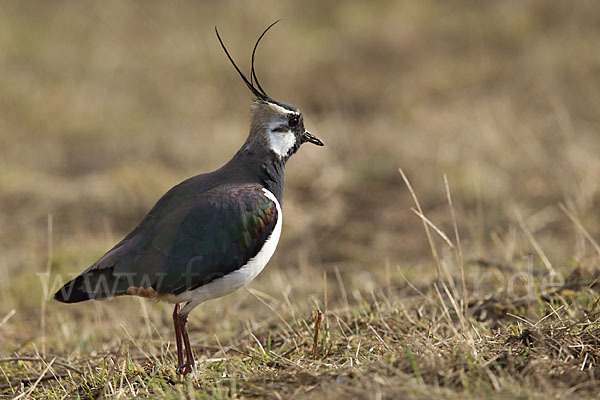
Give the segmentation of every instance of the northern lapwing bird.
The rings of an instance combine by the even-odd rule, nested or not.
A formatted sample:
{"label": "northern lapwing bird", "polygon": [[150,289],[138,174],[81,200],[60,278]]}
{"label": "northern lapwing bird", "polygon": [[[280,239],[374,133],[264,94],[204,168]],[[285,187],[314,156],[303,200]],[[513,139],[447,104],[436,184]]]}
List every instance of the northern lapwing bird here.
{"label": "northern lapwing bird", "polygon": [[250,131],[246,140],[231,160],[214,172],[194,176],[175,186],[163,195],[135,229],[81,274],[64,285],[54,296],[56,300],[68,303],[126,295],[141,296],[175,304],[173,315],[178,360],[177,373],[187,375],[195,365],[187,330],[188,316],[191,310],[205,301],[223,296],[247,284],[261,272],[275,251],[282,229],[282,200],[284,185],[284,168],[289,158],[306,142],[323,147],[322,142],[304,128],[303,116],[295,106],[272,99],[261,86],[255,73],[254,58],[258,44],[273,23],[258,38],[252,53],[250,81],[240,70],[226,48],[216,28],[217,37],[230,62],[255,97],[251,109]]}

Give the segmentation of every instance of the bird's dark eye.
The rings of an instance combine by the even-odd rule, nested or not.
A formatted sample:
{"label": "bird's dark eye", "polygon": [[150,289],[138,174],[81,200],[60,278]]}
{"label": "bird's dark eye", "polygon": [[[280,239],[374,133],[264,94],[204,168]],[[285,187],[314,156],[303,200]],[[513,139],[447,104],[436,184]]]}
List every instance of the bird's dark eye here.
{"label": "bird's dark eye", "polygon": [[299,117],[297,116],[293,116],[289,118],[289,125],[292,127],[294,127],[298,125],[299,121]]}

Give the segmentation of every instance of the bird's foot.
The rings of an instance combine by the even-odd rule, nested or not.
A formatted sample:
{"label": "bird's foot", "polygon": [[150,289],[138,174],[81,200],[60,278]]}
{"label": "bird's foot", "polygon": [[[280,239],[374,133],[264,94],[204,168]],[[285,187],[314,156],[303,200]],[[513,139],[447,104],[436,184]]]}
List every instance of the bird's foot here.
{"label": "bird's foot", "polygon": [[185,377],[190,373],[192,372],[195,366],[194,363],[189,362],[185,362],[187,363],[179,364],[176,369],[176,373]]}

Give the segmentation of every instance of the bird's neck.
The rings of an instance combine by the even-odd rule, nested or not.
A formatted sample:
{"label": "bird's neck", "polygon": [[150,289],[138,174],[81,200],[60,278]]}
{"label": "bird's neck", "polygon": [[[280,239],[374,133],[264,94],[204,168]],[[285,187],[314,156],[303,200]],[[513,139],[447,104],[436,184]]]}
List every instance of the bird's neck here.
{"label": "bird's neck", "polygon": [[262,185],[275,195],[281,205],[283,198],[285,164],[289,157],[279,157],[273,152],[256,142],[252,143],[247,141],[238,151],[230,162],[235,169],[240,169],[240,173],[248,179]]}

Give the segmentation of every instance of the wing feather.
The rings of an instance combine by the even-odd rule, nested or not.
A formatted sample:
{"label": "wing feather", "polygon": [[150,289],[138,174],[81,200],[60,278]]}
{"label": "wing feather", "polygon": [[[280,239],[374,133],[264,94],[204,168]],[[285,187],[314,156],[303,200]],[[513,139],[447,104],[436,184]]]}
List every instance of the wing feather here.
{"label": "wing feather", "polygon": [[279,217],[276,204],[266,196],[261,185],[220,186],[186,199],[184,204],[174,204],[172,195],[164,206],[159,202],[136,229],[98,261],[76,278],[65,285],[55,296],[57,300],[69,302],[120,295],[143,288],[158,295],[177,294],[197,288],[238,269],[247,264],[260,250],[273,231]]}

